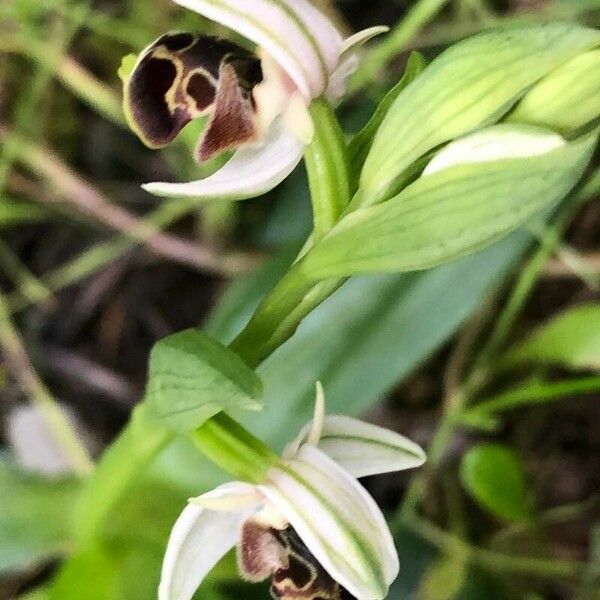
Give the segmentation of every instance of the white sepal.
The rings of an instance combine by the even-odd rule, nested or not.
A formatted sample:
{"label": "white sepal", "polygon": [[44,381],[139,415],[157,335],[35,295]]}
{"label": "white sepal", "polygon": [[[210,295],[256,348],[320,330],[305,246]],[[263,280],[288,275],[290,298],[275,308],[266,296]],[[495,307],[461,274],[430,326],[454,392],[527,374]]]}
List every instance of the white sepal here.
{"label": "white sepal", "polygon": [[390,584],[396,578],[399,568],[398,558],[390,531],[380,510],[373,499],[355,479],[317,448],[305,444],[298,452],[297,458],[270,470],[265,484],[259,486],[261,491],[292,525],[313,555],[334,580],[338,581],[345,589],[359,600],[380,600],[385,598]]}
{"label": "white sepal", "polygon": [[395,432],[359,420],[344,416],[332,415],[326,418],[323,427],[319,448],[343,468],[356,478],[379,474],[404,470],[421,466],[426,460],[426,455],[421,447],[407,438]]}
{"label": "white sepal", "polygon": [[265,500],[262,495],[254,485],[243,482],[231,482],[222,485],[198,497],[190,499],[189,503],[209,510],[218,511],[234,511],[251,506],[256,506]]}
{"label": "white sepal", "polygon": [[307,0],[225,0],[174,0],[179,4],[225,26],[233,30],[267,50],[289,75],[303,95],[309,100],[322,94],[328,84],[329,75],[337,65],[343,44],[342,38],[329,19]]}
{"label": "white sepal", "polygon": [[237,151],[228,163],[214,174],[202,180],[185,183],[151,183],[141,186],[148,192],[159,196],[180,197],[195,197],[209,199],[222,198],[232,200],[240,200],[258,196],[271,190],[284,180],[300,162],[305,146],[282,123],[280,118],[272,126],[267,138],[261,146],[243,148]]}
{"label": "white sepal", "polygon": [[182,512],[172,530],[163,564],[158,596],[158,600],[190,600],[205,577],[216,564],[230,549],[234,547],[239,539],[241,523],[248,514],[209,511],[190,503]]}
{"label": "white sepal", "polygon": [[498,160],[524,158],[542,155],[564,146],[566,142],[560,135],[543,128],[527,125],[498,124],[469,135],[450,143],[433,158],[422,174],[427,176],[457,165],[489,162]]}
{"label": "white sepal", "polygon": [[[409,439],[393,431],[349,417],[338,415],[329,415],[324,418],[318,448],[326,454],[354,477],[358,478],[419,467],[426,461],[426,454],[420,446]],[[294,442],[287,446],[284,456],[293,457],[301,446],[308,441],[313,426],[310,422],[302,430]]]}

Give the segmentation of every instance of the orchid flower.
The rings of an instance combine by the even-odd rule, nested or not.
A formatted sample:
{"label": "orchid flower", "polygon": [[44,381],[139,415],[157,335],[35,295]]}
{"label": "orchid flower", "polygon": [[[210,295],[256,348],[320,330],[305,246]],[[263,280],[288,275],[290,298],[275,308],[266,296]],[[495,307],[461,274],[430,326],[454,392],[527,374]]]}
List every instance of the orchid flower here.
{"label": "orchid flower", "polygon": [[323,389],[318,384],[315,417],[267,470],[262,481],[255,484],[244,482],[227,483],[189,502],[173,528],[164,560],[158,600],[189,600],[207,574],[230,549],[236,546],[240,571],[245,578],[255,582],[272,577],[271,594],[276,598],[304,600],[382,600],[399,571],[399,561],[392,537],[381,510],[355,478],[417,467],[425,461],[425,454],[417,444],[391,431],[344,416],[325,416]]}
{"label": "orchid flower", "polygon": [[209,117],[210,121],[199,143],[195,158],[202,162],[227,150],[237,150],[229,162],[214,174],[202,180],[182,184],[150,183],[143,187],[156,195],[240,199],[254,197],[272,189],[287,177],[301,160],[305,146],[311,141],[314,131],[309,109],[312,100],[323,97],[334,104],[344,95],[347,77],[355,70],[358,62],[356,50],[369,39],[388,29],[384,27],[371,28],[344,40],[332,22],[307,0],[174,0],[179,4],[238,33],[258,46],[255,54],[234,43],[213,36],[178,33],[165,34],[143,51],[125,85],[125,111],[131,127],[148,147],[157,148],[169,144],[189,121],[199,117]]}

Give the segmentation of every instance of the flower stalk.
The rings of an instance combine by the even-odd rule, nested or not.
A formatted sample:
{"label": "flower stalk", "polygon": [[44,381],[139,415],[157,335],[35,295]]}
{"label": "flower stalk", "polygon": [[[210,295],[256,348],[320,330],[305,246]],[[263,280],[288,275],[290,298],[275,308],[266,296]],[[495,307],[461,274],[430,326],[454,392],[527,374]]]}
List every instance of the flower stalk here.
{"label": "flower stalk", "polygon": [[313,102],[310,107],[310,113],[312,117],[315,129],[313,140],[305,149],[304,158],[307,170],[313,211],[314,230],[313,235],[313,242],[317,241],[332,229],[351,199],[348,151],[340,125],[330,104],[325,99],[320,99]]}
{"label": "flower stalk", "polygon": [[319,99],[311,103],[310,112],[314,125],[313,139],[306,147],[304,157],[309,182],[314,224],[313,232],[297,261],[257,310],[248,325],[230,345],[250,366],[257,366],[278,347],[292,336],[303,319],[347,281],[340,278],[318,282],[303,269],[302,256],[334,227],[350,202],[352,191],[347,145],[344,140],[342,129],[328,100]]}
{"label": "flower stalk", "polygon": [[228,473],[241,480],[253,483],[258,483],[264,479],[267,472],[278,460],[277,455],[260,440],[254,436],[225,413],[221,412],[208,420],[191,434],[191,438],[205,456]]}

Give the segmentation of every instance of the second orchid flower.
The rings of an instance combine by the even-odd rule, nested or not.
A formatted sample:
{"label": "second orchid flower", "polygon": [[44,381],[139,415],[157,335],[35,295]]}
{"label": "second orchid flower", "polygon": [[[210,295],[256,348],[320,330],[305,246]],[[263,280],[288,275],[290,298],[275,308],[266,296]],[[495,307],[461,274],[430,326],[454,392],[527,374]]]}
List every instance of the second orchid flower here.
{"label": "second orchid flower", "polygon": [[356,478],[417,467],[425,462],[425,454],[418,445],[391,431],[344,416],[325,416],[323,389],[318,385],[315,416],[279,458],[255,440],[244,446],[244,435],[235,436],[235,425],[228,420],[221,431],[213,422],[203,434],[204,444],[209,436],[218,439],[218,457],[227,452],[223,436],[232,435],[233,444],[242,464],[252,464],[253,480],[228,483],[190,501],[173,528],[164,562],[158,600],[189,600],[207,574],[232,547],[237,546],[240,571],[250,582],[272,578],[272,596],[283,599],[382,600],[399,571],[399,561],[392,537],[381,510]]}

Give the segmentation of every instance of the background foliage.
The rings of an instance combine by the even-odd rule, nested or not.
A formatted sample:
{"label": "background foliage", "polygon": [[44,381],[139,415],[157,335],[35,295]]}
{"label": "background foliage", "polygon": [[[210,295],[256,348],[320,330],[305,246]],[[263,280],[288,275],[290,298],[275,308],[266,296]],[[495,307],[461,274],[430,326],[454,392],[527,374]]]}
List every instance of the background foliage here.
{"label": "background foliage", "polygon": [[[187,496],[198,494],[224,477],[183,441],[168,448],[155,463],[121,465],[144,472],[111,515],[99,546],[78,554],[77,499],[91,460],[116,436],[142,394],[151,344],[175,331],[202,324],[219,340],[231,341],[253,309],[288,266],[310,225],[310,208],[302,169],[266,198],[231,205],[157,200],[139,190],[140,181],[189,178],[199,170],[189,157],[198,131],[186,129],[178,144],[161,153],[147,152],[123,125],[117,69],[123,56],[138,51],[165,30],[211,28],[197,17],[164,0],[14,0],[0,4],[0,346],[0,385],[3,451],[0,460],[0,598],[142,600],[154,596],[166,537]],[[430,449],[430,465],[420,473],[386,476],[366,483],[389,515],[404,568],[389,597],[428,600],[518,598],[598,598],[600,570],[598,397],[600,393],[600,260],[598,243],[600,174],[596,167],[547,225],[524,230],[478,254],[427,272],[354,278],[308,318],[295,336],[260,367],[268,412],[239,418],[279,449],[308,418],[315,379],[323,381],[331,411],[358,414],[401,431]],[[319,1],[348,30],[387,22],[392,34],[370,48],[352,83],[354,95],[340,110],[348,131],[357,131],[403,72],[410,49],[420,49],[429,61],[454,41],[481,30],[510,23],[555,19],[600,25],[600,3],[596,0],[492,0]],[[239,584],[232,559],[215,571],[198,597],[213,600],[267,597],[264,589]]]}

